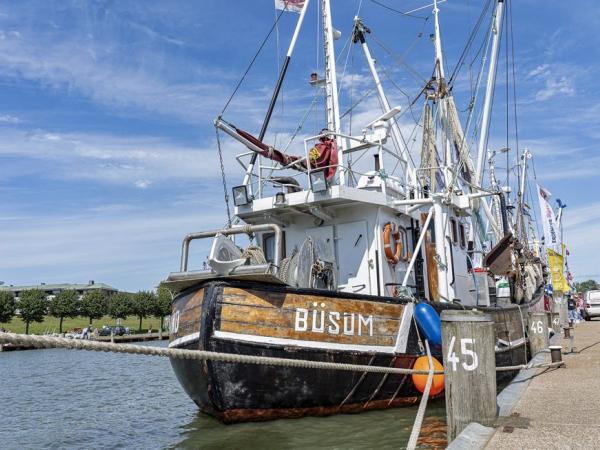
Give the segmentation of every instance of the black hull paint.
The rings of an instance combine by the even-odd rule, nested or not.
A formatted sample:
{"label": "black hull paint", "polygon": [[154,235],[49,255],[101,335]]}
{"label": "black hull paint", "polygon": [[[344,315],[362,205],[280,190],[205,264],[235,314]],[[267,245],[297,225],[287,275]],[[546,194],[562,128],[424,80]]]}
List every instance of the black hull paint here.
{"label": "black hull paint", "polygon": [[[202,411],[213,416],[226,423],[312,415],[326,415],[349,412],[356,412],[415,404],[421,396],[415,388],[409,375],[389,375],[341,371],[205,361],[176,360],[172,359],[171,363],[176,376],[187,393]],[[414,322],[411,326],[406,353],[398,356],[342,350],[282,347],[277,345],[217,339],[212,334],[220,325],[218,302],[224,286],[256,288],[254,283],[213,281],[187,290],[180,297],[189,296],[203,286],[205,290],[201,316],[196,319],[200,322],[200,340],[177,348],[249,355],[378,366],[411,368],[420,354]],[[497,366],[504,366],[524,363],[528,359],[523,346],[516,349],[496,355]],[[359,299],[398,303],[398,299],[330,293],[332,297]],[[269,290],[291,292],[309,295],[324,294],[320,291],[304,290],[269,286]],[[459,309],[455,305],[431,303],[438,312],[447,309]],[[514,372],[498,372],[498,383],[514,377]],[[433,356],[442,361],[441,349],[432,349]]]}

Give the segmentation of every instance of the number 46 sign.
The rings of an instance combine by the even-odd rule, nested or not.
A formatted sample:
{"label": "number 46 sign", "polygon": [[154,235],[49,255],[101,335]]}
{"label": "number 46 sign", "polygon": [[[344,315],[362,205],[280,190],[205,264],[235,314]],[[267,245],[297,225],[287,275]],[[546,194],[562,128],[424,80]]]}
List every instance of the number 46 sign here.
{"label": "number 46 sign", "polygon": [[[476,352],[472,348],[475,341],[473,338],[460,338],[460,351],[461,357],[457,356],[457,355],[454,349],[456,341],[456,337],[452,336],[449,344],[446,362],[452,365],[452,370],[455,371],[460,363],[465,371],[474,371],[479,366],[479,360]],[[462,357],[462,365],[461,363],[461,359]]]}

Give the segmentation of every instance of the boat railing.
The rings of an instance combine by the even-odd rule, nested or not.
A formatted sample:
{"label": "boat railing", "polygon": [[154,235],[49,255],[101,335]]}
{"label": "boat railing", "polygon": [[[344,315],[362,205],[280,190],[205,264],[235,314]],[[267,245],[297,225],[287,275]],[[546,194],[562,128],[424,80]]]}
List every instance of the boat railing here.
{"label": "boat railing", "polygon": [[[344,185],[348,184],[348,176],[340,177],[340,174],[351,174],[355,176],[371,176],[372,172],[357,170],[356,165],[369,151],[374,149],[379,161],[379,171],[383,177],[393,175],[394,169],[388,175],[385,170],[384,155],[393,158],[393,163],[396,168],[402,160],[398,154],[386,146],[386,139],[379,139],[375,141],[370,141],[364,136],[352,136],[342,133],[327,131],[304,139],[304,155],[299,159],[288,165],[282,165],[277,163],[265,164],[265,158],[258,156],[257,172],[251,174],[246,181],[255,198],[265,198],[265,185],[271,183],[277,186],[287,186],[273,180],[273,174],[287,171],[294,167],[294,173],[287,172],[285,176],[300,181],[305,180],[307,187],[311,185],[311,172],[322,171],[335,166],[338,176],[338,184]],[[323,137],[331,137],[334,136],[345,144],[340,156],[338,163],[315,168],[308,164],[306,168],[300,169],[297,163],[309,160],[310,149],[314,148],[314,143]],[[236,155],[236,159],[245,172],[248,172],[249,167],[243,160],[256,152],[248,151]],[[353,162],[353,167],[345,163],[343,156],[349,155],[358,152],[363,152]],[[385,194],[386,183],[382,183],[382,190]],[[406,188],[405,184],[398,180],[402,186]],[[339,182],[340,178],[344,180],[343,184]]]}
{"label": "boat railing", "polygon": [[214,237],[219,234],[226,236],[241,234],[249,234],[257,232],[274,232],[274,247],[273,264],[276,268],[280,268],[283,251],[283,233],[281,227],[276,224],[260,224],[258,225],[248,225],[237,227],[191,233],[185,236],[182,243],[182,252],[181,257],[180,272],[184,273],[188,271],[189,248],[191,241]]}

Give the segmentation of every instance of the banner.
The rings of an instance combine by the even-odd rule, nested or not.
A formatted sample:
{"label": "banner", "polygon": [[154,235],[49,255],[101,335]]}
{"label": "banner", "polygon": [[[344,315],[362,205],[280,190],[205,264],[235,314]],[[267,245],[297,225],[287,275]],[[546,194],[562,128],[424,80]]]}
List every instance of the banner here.
{"label": "banner", "polygon": [[275,8],[277,9],[295,12],[299,13],[301,12],[305,2],[305,0],[275,0]]}
{"label": "banner", "polygon": [[562,254],[550,249],[547,249],[548,259],[548,265],[550,270],[553,290],[556,291],[561,291],[565,293],[570,291],[570,287],[564,275],[564,260]]}
{"label": "banner", "polygon": [[541,217],[544,233],[545,247],[559,253],[561,252],[560,229],[555,217],[554,212],[547,199],[549,198],[550,194],[548,191],[537,185],[539,202],[541,213]]}

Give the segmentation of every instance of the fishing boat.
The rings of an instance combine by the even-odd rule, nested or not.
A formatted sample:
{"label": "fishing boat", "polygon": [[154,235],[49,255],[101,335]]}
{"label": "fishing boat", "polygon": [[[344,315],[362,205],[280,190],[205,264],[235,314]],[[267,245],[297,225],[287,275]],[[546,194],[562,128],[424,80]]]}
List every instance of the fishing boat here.
{"label": "fishing boat", "polygon": [[[496,177],[493,152],[486,152],[505,0],[487,1],[481,17],[489,19],[488,40],[479,78],[482,85],[486,67],[487,80],[478,123],[472,108],[463,127],[452,92],[452,80],[446,76],[440,33],[438,0],[429,5],[434,22],[432,74],[411,104],[422,105],[419,123],[420,149],[410,148],[400,122],[405,109],[391,105],[369,46],[372,31],[357,15],[348,41],[362,53],[381,110],[357,132],[343,126],[334,42],[341,34],[333,27],[331,0],[275,1],[282,9],[299,15],[261,130],[257,135],[235,126],[235,113],[215,119],[219,154],[222,158],[221,139],[230,136],[243,149],[236,159],[244,169],[243,181],[232,189],[235,214],[222,229],[190,233],[183,240],[180,270],[169,274],[164,284],[176,293],[170,323],[170,348],[411,369],[429,342],[434,357],[442,362],[439,313],[448,309],[477,309],[490,314],[495,322],[497,366],[521,364],[528,360],[526,315],[532,307],[539,309],[547,275],[524,203],[529,153],[519,154],[520,185],[515,199]],[[170,364],[184,389],[202,411],[228,423],[233,422],[365,411],[414,404],[421,397],[410,376],[222,362],[173,359]],[[289,144],[279,148],[267,142],[267,130],[310,3],[316,4],[322,30],[324,68],[310,75],[307,85],[324,108],[320,130],[312,136],[291,136]],[[189,267],[190,243],[204,239],[213,240],[204,267]],[[479,139],[474,144],[466,136],[477,125]],[[227,188],[224,197],[229,212]]]}

